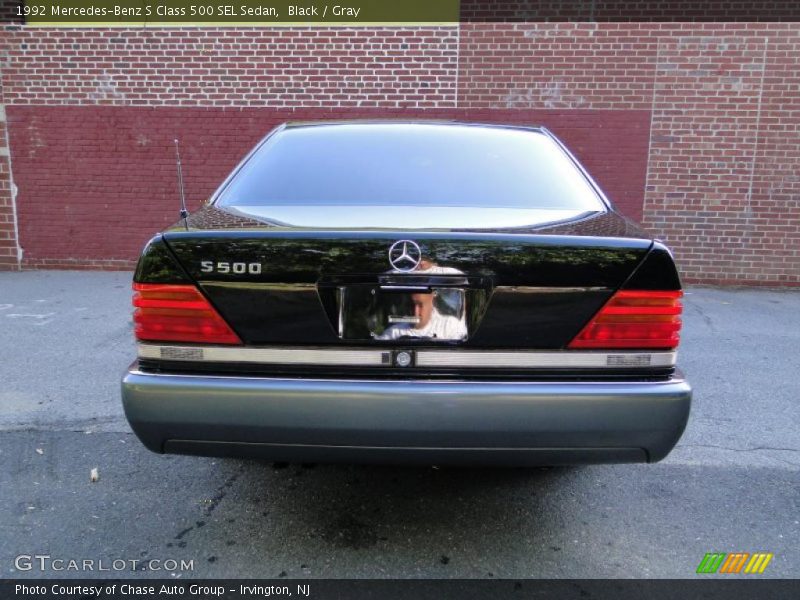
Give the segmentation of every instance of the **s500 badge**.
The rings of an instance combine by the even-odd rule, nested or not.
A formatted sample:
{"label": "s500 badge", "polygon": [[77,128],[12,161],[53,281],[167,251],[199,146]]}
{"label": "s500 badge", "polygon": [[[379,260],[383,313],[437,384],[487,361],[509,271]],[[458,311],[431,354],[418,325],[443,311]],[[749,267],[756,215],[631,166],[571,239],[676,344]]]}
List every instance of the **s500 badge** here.
{"label": "s500 badge", "polygon": [[244,274],[257,275],[262,273],[262,263],[255,262],[251,263],[241,262],[216,262],[208,260],[209,261],[201,261],[201,272],[206,273],[233,274]]}

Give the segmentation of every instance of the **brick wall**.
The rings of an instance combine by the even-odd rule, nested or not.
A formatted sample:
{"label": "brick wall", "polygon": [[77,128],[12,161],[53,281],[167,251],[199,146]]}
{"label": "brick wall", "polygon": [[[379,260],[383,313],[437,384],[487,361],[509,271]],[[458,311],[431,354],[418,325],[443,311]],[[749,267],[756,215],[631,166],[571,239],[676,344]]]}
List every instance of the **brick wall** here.
{"label": "brick wall", "polygon": [[[637,218],[674,248],[685,278],[693,282],[800,285],[800,222],[798,158],[800,24],[518,23],[467,23],[450,27],[252,29],[50,30],[7,27],[1,34],[3,96],[9,125],[12,175],[18,187],[19,240],[26,266],[119,266],[127,264],[150,234],[174,220],[177,205],[171,137],[182,137],[191,205],[199,203],[246,150],[274,124],[283,120],[373,116],[405,116],[545,124],[566,141],[625,213]],[[4,256],[4,225],[10,221],[10,202],[3,203],[3,158],[0,154],[0,256],[16,257],[16,245]]]}
{"label": "brick wall", "polygon": [[455,107],[458,35],[457,27],[410,28],[343,29],[333,28],[220,29],[151,29],[15,30],[12,34],[11,61],[3,71],[7,104],[108,104],[120,106],[231,106],[306,107]]}
{"label": "brick wall", "polygon": [[800,49],[797,25],[730,25],[722,30],[707,26],[692,31],[677,29],[660,43],[654,98],[648,183],[645,196],[645,225],[663,235],[676,249],[688,280],[701,281],[710,278],[719,283],[800,284],[800,207],[795,173],[800,165],[798,130],[800,123],[797,68]]}

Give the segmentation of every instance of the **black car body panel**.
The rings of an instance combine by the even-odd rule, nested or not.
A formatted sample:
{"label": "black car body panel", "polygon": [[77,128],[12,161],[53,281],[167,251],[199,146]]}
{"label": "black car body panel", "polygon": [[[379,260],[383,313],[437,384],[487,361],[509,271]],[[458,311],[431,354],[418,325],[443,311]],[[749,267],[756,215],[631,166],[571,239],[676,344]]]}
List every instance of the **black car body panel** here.
{"label": "black car body panel", "polygon": [[[680,436],[688,417],[691,389],[674,369],[674,351],[572,351],[570,343],[620,290],[678,291],[681,282],[669,250],[616,210],[567,150],[556,142],[551,153],[573,165],[576,179],[574,206],[528,211],[518,205],[492,212],[485,226],[474,226],[478,208],[415,208],[420,227],[373,226],[383,205],[354,208],[341,201],[318,210],[338,211],[328,227],[310,204],[297,212],[296,224],[288,199],[272,219],[269,206],[237,205],[230,192],[258,161],[285,129],[281,127],[265,139],[221,187],[210,204],[153,238],[142,254],[134,278],[135,284],[195,287],[241,341],[241,349],[189,344],[140,343],[139,359],[123,383],[123,399],[130,424],[150,449],[158,451],[224,455],[260,455],[268,458],[501,463],[630,462],[662,459]],[[421,298],[432,299],[434,314],[445,314],[452,329],[417,336],[412,307]],[[413,132],[446,139],[452,129],[478,140],[490,126],[428,124]],[[384,138],[404,123],[379,124],[379,151],[393,152]],[[299,124],[303,145],[327,128]],[[430,177],[423,159],[403,166],[419,176]],[[359,138],[369,140],[370,124],[350,124]],[[393,219],[416,224],[393,206],[386,209]],[[416,261],[412,269],[403,269],[394,253]],[[416,143],[405,131],[397,144]],[[349,217],[362,226],[342,227]],[[550,136],[545,130],[522,130]],[[408,421],[398,429],[392,421]]]}
{"label": "black car body panel", "polygon": [[[577,240],[566,236],[539,236],[528,234],[412,233],[427,259],[460,272],[461,276],[390,274],[386,251],[394,240],[412,237],[410,232],[385,233],[284,231],[280,232],[169,232],[163,237],[190,278],[197,283],[245,343],[326,344],[346,343],[335,332],[335,290],[340,286],[421,285],[444,285],[449,277],[455,286],[467,279],[465,288],[474,291],[486,308],[471,326],[466,346],[495,347],[564,348],[586,322],[642,262],[653,244],[650,240],[588,237]],[[205,259],[224,256],[229,263],[261,264],[260,274],[203,274],[199,268]]]}

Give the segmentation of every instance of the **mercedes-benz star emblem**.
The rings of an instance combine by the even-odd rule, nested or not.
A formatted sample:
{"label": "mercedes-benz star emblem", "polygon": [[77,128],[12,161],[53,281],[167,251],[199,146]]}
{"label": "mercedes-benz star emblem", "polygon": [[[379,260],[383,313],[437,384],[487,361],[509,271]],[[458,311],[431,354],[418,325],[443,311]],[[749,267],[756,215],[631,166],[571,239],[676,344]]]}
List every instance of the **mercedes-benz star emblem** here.
{"label": "mercedes-benz star emblem", "polygon": [[415,270],[420,264],[422,257],[422,253],[420,247],[416,242],[409,240],[401,240],[394,243],[389,250],[389,261],[392,267],[397,271],[408,272]]}

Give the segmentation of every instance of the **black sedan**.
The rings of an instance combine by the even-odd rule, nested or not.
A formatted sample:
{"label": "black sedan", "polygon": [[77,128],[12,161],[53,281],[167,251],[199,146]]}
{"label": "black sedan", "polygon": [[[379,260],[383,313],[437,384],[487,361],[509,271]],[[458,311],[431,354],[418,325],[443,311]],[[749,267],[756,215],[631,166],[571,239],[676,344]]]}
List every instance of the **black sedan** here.
{"label": "black sedan", "polygon": [[689,414],[691,389],[675,366],[681,320],[681,284],[670,251],[618,212],[568,150],[545,128],[456,123],[386,121],[285,124],[271,132],[232,173],[203,208],[152,239],[141,254],[133,284],[138,357],[121,384],[126,417],[143,443],[154,452],[262,457],[277,461],[320,461],[547,465],[602,462],[654,462],[666,457],[682,434]]}

